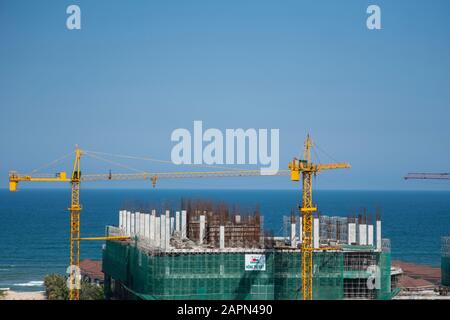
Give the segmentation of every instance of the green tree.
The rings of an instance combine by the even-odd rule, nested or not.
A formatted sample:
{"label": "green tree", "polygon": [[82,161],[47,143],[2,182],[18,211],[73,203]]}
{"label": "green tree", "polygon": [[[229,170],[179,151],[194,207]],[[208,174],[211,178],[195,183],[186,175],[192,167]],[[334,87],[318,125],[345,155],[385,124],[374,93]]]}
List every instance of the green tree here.
{"label": "green tree", "polygon": [[83,281],[81,282],[81,286],[80,299],[83,300],[102,300],[104,299],[104,295],[103,286],[100,286]]}
{"label": "green tree", "polygon": [[52,274],[45,276],[44,281],[45,292],[48,300],[68,300],[69,294],[68,289],[66,283],[66,277],[62,275],[56,274]]}
{"label": "green tree", "polygon": [[[69,291],[66,284],[66,276],[58,274],[49,274],[44,279],[44,284],[46,295],[49,300],[68,300],[69,296]],[[103,287],[92,284],[82,280],[81,285],[80,300],[100,300],[104,299]]]}

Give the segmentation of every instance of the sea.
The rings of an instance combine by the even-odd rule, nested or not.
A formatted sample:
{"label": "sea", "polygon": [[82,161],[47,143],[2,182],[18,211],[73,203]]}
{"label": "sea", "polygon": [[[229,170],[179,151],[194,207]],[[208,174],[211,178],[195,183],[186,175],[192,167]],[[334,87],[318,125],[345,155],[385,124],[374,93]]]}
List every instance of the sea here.
{"label": "sea", "polygon": [[[65,273],[68,265],[69,233],[69,213],[70,191],[66,189],[23,189],[13,194],[3,188],[0,192],[0,288],[8,288],[15,291],[43,291],[43,276],[52,273]],[[364,210],[373,218],[378,207],[381,213],[383,238],[390,238],[392,259],[434,266],[440,266],[440,245],[442,236],[450,236],[450,191],[346,191],[316,190],[314,194],[314,200],[321,214],[331,216],[352,216]],[[118,225],[118,213],[120,209],[178,208],[183,199],[208,200],[236,205],[240,210],[251,212],[258,207],[264,218],[265,228],[277,235],[283,235],[283,216],[289,215],[292,209],[297,208],[301,199],[300,190],[194,190],[150,189],[82,189],[81,200],[83,207],[81,215],[81,237],[100,236],[105,235],[105,225]],[[103,241],[87,241],[82,243],[81,258],[101,259]]]}

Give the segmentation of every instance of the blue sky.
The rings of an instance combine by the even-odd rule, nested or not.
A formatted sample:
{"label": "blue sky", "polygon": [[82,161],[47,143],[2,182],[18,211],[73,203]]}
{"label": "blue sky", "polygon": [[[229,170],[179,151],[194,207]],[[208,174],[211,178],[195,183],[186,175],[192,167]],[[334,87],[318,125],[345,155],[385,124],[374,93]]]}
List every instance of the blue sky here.
{"label": "blue sky", "polygon": [[[28,171],[70,152],[76,143],[90,150],[168,159],[173,145],[169,136],[175,128],[192,128],[194,120],[202,120],[205,128],[280,128],[280,167],[299,154],[306,133],[310,132],[321,148],[338,160],[351,162],[352,170],[323,174],[317,181],[317,188],[325,189],[450,189],[450,182],[406,182],[401,178],[409,171],[450,171],[450,18],[450,3],[446,1],[250,1],[246,0],[210,1],[203,0],[181,1],[36,1],[0,0],[0,149],[0,187],[6,187],[8,170]],[[162,182],[161,187],[188,188],[289,188],[298,187],[286,177],[268,178]],[[71,4],[79,4],[82,14],[82,30],[72,31],[66,29],[66,7]],[[382,30],[370,31],[366,28],[366,9],[369,4],[378,4],[382,11]],[[86,161],[85,172],[124,171],[109,165]],[[169,171],[175,168],[147,162],[123,162],[143,169]],[[121,187],[142,187],[143,183],[125,183]],[[324,155],[320,161],[330,160]]]}

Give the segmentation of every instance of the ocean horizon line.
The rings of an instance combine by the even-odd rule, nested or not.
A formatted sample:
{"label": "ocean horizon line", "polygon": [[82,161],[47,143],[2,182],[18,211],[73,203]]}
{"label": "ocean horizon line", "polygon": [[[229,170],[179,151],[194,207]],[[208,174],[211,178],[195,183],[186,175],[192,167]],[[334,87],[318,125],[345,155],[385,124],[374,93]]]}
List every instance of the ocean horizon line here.
{"label": "ocean horizon line", "polygon": [[[162,187],[154,189],[157,190],[192,191],[196,190],[203,191],[298,191],[299,187],[295,189],[291,188],[205,188],[166,188]],[[350,191],[355,192],[450,192],[450,189],[355,189],[351,188],[347,189],[338,189],[318,188],[313,191],[322,191],[345,192]],[[147,190],[153,190],[153,188],[133,187],[83,187],[83,190],[113,191],[125,190],[130,191],[134,190],[138,191]],[[43,188],[33,187],[26,187],[28,188],[19,189],[18,192],[31,190],[36,191],[53,191],[57,190],[64,191],[70,190],[70,187],[47,187]],[[8,187],[0,187],[0,191],[9,191]]]}

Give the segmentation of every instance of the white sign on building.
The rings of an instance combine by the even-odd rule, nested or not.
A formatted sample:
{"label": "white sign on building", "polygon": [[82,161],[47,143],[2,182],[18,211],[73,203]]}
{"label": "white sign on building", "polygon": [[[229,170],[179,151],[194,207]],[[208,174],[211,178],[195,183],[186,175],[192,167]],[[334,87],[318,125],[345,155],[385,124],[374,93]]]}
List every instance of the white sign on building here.
{"label": "white sign on building", "polygon": [[245,271],[265,271],[266,269],[266,259],[265,255],[261,254],[246,254],[245,257]]}

